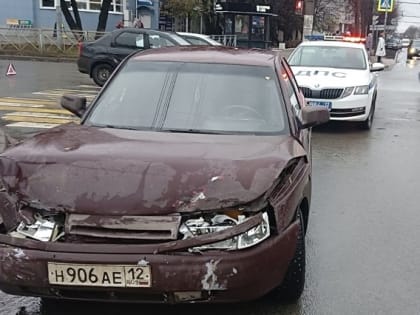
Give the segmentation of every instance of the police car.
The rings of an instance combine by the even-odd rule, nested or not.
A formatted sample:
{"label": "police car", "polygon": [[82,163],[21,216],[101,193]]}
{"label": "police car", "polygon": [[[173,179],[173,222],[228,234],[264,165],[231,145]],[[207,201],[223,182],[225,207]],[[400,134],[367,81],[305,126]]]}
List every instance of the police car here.
{"label": "police car", "polygon": [[329,40],[305,41],[298,46],[290,56],[288,60],[308,105],[319,105],[329,107],[331,120],[351,121],[360,122],[361,128],[370,129],[373,122],[377,92],[377,76],[374,72],[384,70],[384,65],[380,63],[371,64],[365,46],[353,37],[346,40],[342,37],[331,38]]}

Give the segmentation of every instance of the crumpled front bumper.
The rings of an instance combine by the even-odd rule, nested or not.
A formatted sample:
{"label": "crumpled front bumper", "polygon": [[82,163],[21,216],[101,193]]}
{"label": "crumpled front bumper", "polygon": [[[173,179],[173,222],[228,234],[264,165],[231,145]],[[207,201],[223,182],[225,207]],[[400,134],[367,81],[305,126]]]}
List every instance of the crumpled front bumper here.
{"label": "crumpled front bumper", "polygon": [[[230,302],[251,300],[263,296],[281,283],[295,251],[299,225],[295,221],[280,235],[274,235],[259,245],[246,250],[228,252],[222,251],[205,252],[201,254],[193,254],[185,252],[151,253],[144,254],[140,244],[137,254],[133,245],[126,252],[122,252],[123,245],[110,245],[99,254],[97,245],[74,244],[74,248],[80,247],[80,252],[74,251],[49,250],[47,243],[14,239],[4,236],[0,236],[0,289],[11,294],[83,300],[102,300],[128,302],[177,303],[186,302]],[[48,281],[47,262],[55,262],[81,264],[102,264],[135,265],[144,260],[151,266],[152,288],[113,288],[75,287],[50,285]]]}

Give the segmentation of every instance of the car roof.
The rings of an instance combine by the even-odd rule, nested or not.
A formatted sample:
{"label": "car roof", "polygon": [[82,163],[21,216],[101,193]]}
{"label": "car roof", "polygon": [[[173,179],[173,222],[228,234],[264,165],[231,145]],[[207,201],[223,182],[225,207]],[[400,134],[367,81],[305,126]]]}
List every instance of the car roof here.
{"label": "car roof", "polygon": [[261,66],[265,66],[274,68],[276,59],[281,57],[275,52],[257,49],[246,49],[218,46],[192,46],[188,47],[176,46],[174,47],[162,48],[158,49],[146,50],[133,55],[131,59],[139,61],[160,61],[183,62],[212,63],[210,64],[231,64],[240,65]]}
{"label": "car roof", "polygon": [[126,28],[117,29],[111,32],[115,34],[117,33],[121,33],[127,31],[129,31],[141,33],[160,35],[174,34],[176,33],[171,32],[167,32],[150,29],[128,27]]}
{"label": "car roof", "polygon": [[366,47],[363,44],[359,43],[341,41],[337,41],[331,40],[333,41],[325,41],[319,40],[321,41],[306,41],[302,42],[299,46],[319,46],[334,47],[338,47],[357,48],[362,48]]}

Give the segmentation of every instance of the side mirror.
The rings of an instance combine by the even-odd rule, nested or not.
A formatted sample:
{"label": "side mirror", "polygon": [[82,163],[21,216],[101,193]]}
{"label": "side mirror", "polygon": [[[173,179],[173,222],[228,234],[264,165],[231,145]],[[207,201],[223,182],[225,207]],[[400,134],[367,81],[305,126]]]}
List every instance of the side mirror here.
{"label": "side mirror", "polygon": [[86,110],[86,101],[87,103],[86,97],[82,97],[74,95],[63,95],[60,102],[62,107],[67,110],[79,117],[82,117]]}
{"label": "side mirror", "polygon": [[328,122],[330,119],[330,115],[329,111],[326,107],[322,106],[304,106],[302,109],[302,119],[301,124],[302,122],[301,128],[304,129],[309,128]]}
{"label": "side mirror", "polygon": [[385,69],[385,65],[381,63],[373,63],[370,67],[370,71],[373,72],[383,71]]}

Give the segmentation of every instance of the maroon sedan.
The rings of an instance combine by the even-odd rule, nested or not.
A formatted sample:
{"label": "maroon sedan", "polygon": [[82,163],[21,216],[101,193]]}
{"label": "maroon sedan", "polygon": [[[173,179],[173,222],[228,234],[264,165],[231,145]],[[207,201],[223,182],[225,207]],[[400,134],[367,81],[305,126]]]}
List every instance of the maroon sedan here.
{"label": "maroon sedan", "polygon": [[279,299],[296,300],[302,293],[305,276],[305,232],[308,221],[311,195],[311,168],[310,127],[327,121],[330,113],[324,108],[303,106],[303,99],[288,64],[275,53],[211,47],[171,48],[137,53],[123,62],[91,105],[86,108],[86,98],[64,95],[61,105],[81,117],[81,124],[68,124],[50,130],[9,148],[0,155],[1,190],[0,195],[0,289],[7,293],[48,298],[176,303],[187,302],[228,302],[254,299],[273,291]]}

